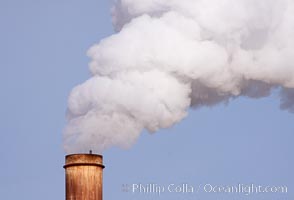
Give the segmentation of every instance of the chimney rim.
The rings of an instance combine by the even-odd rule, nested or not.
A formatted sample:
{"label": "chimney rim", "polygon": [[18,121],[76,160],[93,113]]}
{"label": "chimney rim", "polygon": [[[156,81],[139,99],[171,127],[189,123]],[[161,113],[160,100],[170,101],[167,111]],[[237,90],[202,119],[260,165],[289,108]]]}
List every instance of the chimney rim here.
{"label": "chimney rim", "polygon": [[[81,154],[70,154],[65,156],[65,165],[62,167],[66,169],[66,168],[76,166],[94,166],[101,167],[102,169],[106,167],[103,164],[103,156],[99,154],[88,153],[84,154],[80,153]],[[98,160],[90,160],[90,163],[89,161],[81,160],[74,160],[74,162],[68,161],[71,157],[76,157],[80,158],[81,156],[84,157],[86,156],[88,158],[99,158],[99,162],[95,162]]]}
{"label": "chimney rim", "polygon": [[73,156],[83,155],[87,155],[96,156],[103,158],[103,155],[99,154],[91,153],[76,153],[72,154],[69,154],[65,155],[65,158]]}

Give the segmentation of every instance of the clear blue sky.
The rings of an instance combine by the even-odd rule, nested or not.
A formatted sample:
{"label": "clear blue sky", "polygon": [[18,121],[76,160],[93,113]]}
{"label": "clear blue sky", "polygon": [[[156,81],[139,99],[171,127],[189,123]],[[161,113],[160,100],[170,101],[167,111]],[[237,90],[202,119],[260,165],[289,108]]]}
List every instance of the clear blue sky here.
{"label": "clear blue sky", "polygon": [[[92,44],[113,33],[110,17],[110,5],[109,1],[89,0],[85,1],[71,0],[29,0],[25,1],[9,0],[0,0],[0,92],[1,99],[0,134],[0,191],[1,199],[9,200],[14,199],[42,200],[64,199],[64,153],[62,147],[62,130],[65,124],[65,114],[67,97],[72,87],[84,81],[90,76],[87,68],[88,60],[85,52]],[[256,100],[241,98],[224,105],[190,111],[190,116],[174,127],[151,135],[144,132],[134,146],[128,150],[113,148],[104,152],[104,162],[106,166],[104,173],[104,199],[219,199],[294,199],[294,175],[294,144],[294,114],[279,110],[277,90],[271,97]],[[183,194],[165,193],[161,195],[123,192],[121,185],[136,183],[165,185],[187,183],[194,186],[207,184],[222,185],[250,184],[276,186],[284,185],[288,187],[288,194],[258,194],[245,196],[244,194],[214,194],[202,192],[191,194]]]}

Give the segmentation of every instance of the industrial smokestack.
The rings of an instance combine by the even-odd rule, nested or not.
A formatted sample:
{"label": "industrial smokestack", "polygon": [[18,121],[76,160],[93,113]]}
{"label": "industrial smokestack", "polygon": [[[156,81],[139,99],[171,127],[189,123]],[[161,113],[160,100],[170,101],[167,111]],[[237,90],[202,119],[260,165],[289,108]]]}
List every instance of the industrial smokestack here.
{"label": "industrial smokestack", "polygon": [[65,163],[64,168],[65,168],[66,188],[66,200],[102,200],[102,194],[103,188],[102,190],[103,168],[104,168],[103,161],[103,157],[100,155],[89,153],[91,154],[77,154],[67,155],[65,159]]}

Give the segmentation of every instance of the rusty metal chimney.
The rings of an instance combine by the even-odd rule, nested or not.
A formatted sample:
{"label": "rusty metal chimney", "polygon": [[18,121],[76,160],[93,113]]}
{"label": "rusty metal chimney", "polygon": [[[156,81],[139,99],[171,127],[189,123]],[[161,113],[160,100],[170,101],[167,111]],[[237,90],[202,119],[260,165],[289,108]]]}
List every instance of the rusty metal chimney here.
{"label": "rusty metal chimney", "polygon": [[102,191],[103,169],[104,167],[103,162],[103,158],[101,155],[93,154],[90,150],[90,154],[77,154],[67,155],[65,159],[65,163],[64,168],[65,168],[66,190],[66,200],[102,200]]}

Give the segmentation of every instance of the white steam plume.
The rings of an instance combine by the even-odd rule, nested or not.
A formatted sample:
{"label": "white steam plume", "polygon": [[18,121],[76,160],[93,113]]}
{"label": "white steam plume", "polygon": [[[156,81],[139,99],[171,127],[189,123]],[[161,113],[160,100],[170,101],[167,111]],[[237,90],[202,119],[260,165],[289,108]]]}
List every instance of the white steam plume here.
{"label": "white steam plume", "polygon": [[90,69],[93,76],[84,83],[74,88],[69,96],[68,107],[68,123],[64,132],[64,140],[65,150],[69,153],[84,152],[90,149],[99,152],[114,145],[127,148],[133,144],[143,129],[153,132],[161,128],[167,128],[178,122],[186,116],[189,107],[211,106],[241,96],[256,98],[268,96],[273,88],[281,88],[281,108],[294,112],[294,0],[288,0],[139,0],[117,0],[112,10],[114,27],[117,33],[103,40],[89,49],[88,54],[91,58]]}

